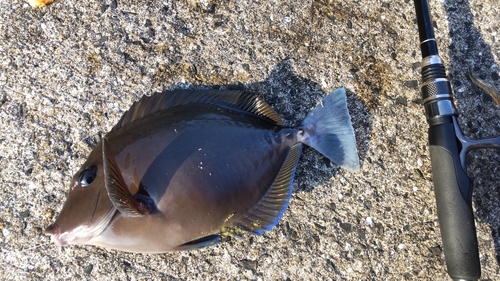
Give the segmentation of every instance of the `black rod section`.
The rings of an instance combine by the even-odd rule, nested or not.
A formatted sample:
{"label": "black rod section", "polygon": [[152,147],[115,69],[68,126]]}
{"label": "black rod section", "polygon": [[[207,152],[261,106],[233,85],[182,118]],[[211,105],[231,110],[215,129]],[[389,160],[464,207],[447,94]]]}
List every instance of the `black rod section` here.
{"label": "black rod section", "polygon": [[443,247],[448,273],[453,280],[477,280],[480,276],[480,267],[477,238],[472,207],[472,183],[461,164],[460,153],[463,149],[457,136],[461,134],[456,118],[457,114],[453,102],[453,94],[451,85],[447,78],[445,68],[439,56],[434,34],[427,0],[414,0],[417,19],[422,57],[422,82],[421,91],[429,129],[428,133],[434,190]]}
{"label": "black rod section", "polygon": [[419,37],[421,45],[420,48],[421,48],[422,58],[424,58],[433,55],[438,55],[438,51],[437,46],[435,39],[428,3],[426,0],[422,1],[418,0],[414,0],[417,17],[417,21],[419,32]]}

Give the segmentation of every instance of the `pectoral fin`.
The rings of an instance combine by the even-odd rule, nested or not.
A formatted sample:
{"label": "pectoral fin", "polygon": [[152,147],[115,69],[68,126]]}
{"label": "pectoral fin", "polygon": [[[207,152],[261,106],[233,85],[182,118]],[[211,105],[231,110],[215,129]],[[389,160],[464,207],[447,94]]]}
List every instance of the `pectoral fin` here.
{"label": "pectoral fin", "polygon": [[137,216],[149,214],[150,210],[148,206],[142,202],[138,200],[132,195],[125,182],[107,141],[107,137],[102,139],[102,147],[103,167],[105,187],[112,203],[119,212],[126,216]]}

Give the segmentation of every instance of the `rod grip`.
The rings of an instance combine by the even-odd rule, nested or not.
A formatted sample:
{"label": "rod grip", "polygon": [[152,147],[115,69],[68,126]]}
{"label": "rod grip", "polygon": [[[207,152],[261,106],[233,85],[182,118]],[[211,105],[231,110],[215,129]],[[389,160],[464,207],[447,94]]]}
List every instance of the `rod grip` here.
{"label": "rod grip", "polygon": [[441,234],[448,273],[454,280],[478,280],[481,274],[477,240],[472,207],[472,183],[460,163],[458,144],[453,122],[448,122],[429,127],[429,140],[434,188]]}

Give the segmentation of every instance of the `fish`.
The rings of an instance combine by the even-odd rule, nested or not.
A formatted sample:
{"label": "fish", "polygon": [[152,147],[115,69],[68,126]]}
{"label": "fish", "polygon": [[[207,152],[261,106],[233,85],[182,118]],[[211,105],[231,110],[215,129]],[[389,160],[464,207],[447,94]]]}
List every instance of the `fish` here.
{"label": "fish", "polygon": [[172,90],[145,96],[133,104],[116,125],[101,139],[72,179],[66,200],[55,222],[46,228],[45,232],[57,246],[70,244],[91,245],[128,252],[151,253],[198,249],[218,244],[224,236],[241,236],[245,233],[259,235],[277,225],[284,213],[291,198],[293,180],[303,145],[311,147],[344,169],[355,172],[360,169],[355,136],[347,106],[345,88],[338,88],[329,94],[311,111],[298,127],[286,127],[276,111],[259,96],[246,91],[224,90]]}
{"label": "fish", "polygon": [[472,82],[477,86],[489,94],[495,101],[499,106],[500,104],[500,92],[493,84],[479,78],[473,73],[470,67],[469,67],[468,71],[468,75]]}

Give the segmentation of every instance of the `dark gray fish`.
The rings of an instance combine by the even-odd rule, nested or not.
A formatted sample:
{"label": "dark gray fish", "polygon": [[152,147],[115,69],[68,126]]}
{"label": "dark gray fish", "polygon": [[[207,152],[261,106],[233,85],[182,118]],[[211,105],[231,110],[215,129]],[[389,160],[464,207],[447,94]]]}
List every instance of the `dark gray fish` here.
{"label": "dark gray fish", "polygon": [[173,91],[142,98],[127,111],[115,127],[99,142],[82,167],[74,176],[67,199],[59,216],[45,231],[57,245],[74,244],[86,244],[133,252],[161,252],[200,248],[217,243],[221,235],[238,235],[245,231],[258,234],[273,228],[286,210],[292,191],[291,186],[303,143],[314,148],[337,164],[351,171],[359,170],[354,134],[346,104],[345,90],[341,88],[334,91],[312,110],[299,128],[286,128],[277,114],[269,105],[257,96],[242,91]]}
{"label": "dark gray fish", "polygon": [[500,104],[500,92],[493,84],[479,78],[472,72],[471,68],[469,68],[468,71],[468,75],[472,82],[477,86],[488,93],[496,102],[499,106]]}

